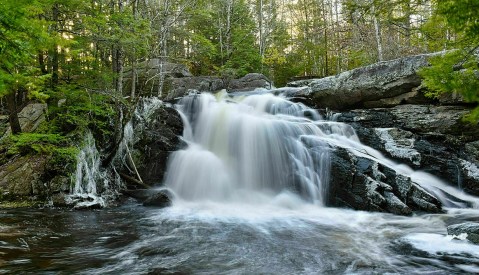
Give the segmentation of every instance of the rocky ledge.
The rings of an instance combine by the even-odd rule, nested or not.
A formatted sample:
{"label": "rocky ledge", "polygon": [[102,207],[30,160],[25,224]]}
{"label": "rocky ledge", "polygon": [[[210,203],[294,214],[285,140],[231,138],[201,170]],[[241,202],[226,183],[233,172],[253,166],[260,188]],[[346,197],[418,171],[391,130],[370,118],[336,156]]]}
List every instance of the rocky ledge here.
{"label": "rocky ledge", "polygon": [[[421,79],[416,72],[421,68],[429,65],[428,58],[442,53],[434,53],[381,62],[321,79],[300,80],[287,84],[291,88],[284,93],[293,99],[319,109],[332,119],[349,124],[354,128],[361,142],[381,152],[390,159],[406,164],[414,169],[431,173],[453,186],[458,187],[468,193],[479,196],[479,125],[464,121],[463,117],[471,111],[474,106],[467,105],[461,96],[454,94],[443,95],[437,99],[426,98],[421,87]],[[329,205],[346,206],[356,209],[408,214],[415,210],[431,212],[440,211],[441,205],[432,193],[420,187],[420,184],[368,157],[344,148],[336,148],[332,155]],[[451,198],[459,205],[465,205],[459,199]]]}
{"label": "rocky ledge", "polygon": [[308,105],[320,108],[328,108],[338,110],[343,110],[355,107],[388,107],[403,103],[422,103],[427,101],[418,88],[421,84],[421,80],[417,73],[419,69],[429,65],[428,58],[438,53],[412,56],[404,58],[376,63],[368,66],[362,67],[348,71],[332,76],[320,79],[313,79],[296,81],[288,83],[288,87],[305,87],[296,93],[295,97],[299,98]]}
{"label": "rocky ledge", "polygon": [[428,172],[471,194],[479,196],[479,127],[463,121],[462,117],[470,111],[467,107],[457,106],[411,105],[400,105],[392,108],[358,109],[342,113],[337,116],[337,120],[348,123],[353,126],[362,142],[380,151],[390,158],[402,163],[406,163],[413,168]]}

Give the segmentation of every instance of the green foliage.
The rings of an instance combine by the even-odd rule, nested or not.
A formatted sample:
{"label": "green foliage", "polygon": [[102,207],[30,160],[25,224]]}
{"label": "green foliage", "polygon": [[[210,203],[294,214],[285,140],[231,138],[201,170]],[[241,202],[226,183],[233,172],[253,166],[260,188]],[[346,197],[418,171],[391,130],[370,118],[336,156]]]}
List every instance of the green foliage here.
{"label": "green foliage", "polygon": [[[478,54],[479,40],[479,2],[472,0],[446,0],[437,2],[437,16],[432,18],[432,25],[435,19],[439,19],[439,24],[445,22],[448,27],[455,31],[457,38],[452,45],[460,49],[449,52],[443,56],[438,57],[431,60],[432,67],[425,68],[419,73],[423,78],[423,85],[428,89],[427,96],[436,97],[442,93],[461,93],[466,101],[472,103],[479,104],[479,58]],[[469,121],[479,121],[479,106],[468,117]]]}
{"label": "green foliage", "polygon": [[60,146],[64,146],[68,144],[68,140],[64,137],[58,134],[52,134],[30,133],[22,133],[18,135],[14,135],[10,136],[10,146],[6,154],[12,155],[19,154],[23,155],[32,154],[51,154]]}
{"label": "green foliage", "polygon": [[[48,92],[51,97],[49,108],[49,114],[48,132],[58,132],[64,135],[72,133],[78,133],[82,134],[88,129],[92,131],[98,136],[103,136],[107,137],[112,134],[113,124],[112,120],[115,116],[112,99],[109,95],[96,92],[89,92],[85,89],[81,89],[67,85],[60,87],[54,91]],[[64,103],[58,106],[57,102],[64,100]]]}
{"label": "green foliage", "polygon": [[464,34],[464,38],[470,43],[479,43],[479,2],[476,0],[442,0],[437,2],[437,13],[441,15],[445,16],[447,22],[450,27],[456,31]]}
{"label": "green foliage", "polygon": [[8,93],[12,93],[21,87],[34,91],[38,94],[38,84],[42,82],[45,78],[39,78],[39,73],[35,63],[35,56],[37,51],[43,47],[40,42],[49,39],[38,18],[39,12],[38,3],[25,0],[11,1],[13,0],[4,0],[0,6],[0,58],[1,62],[0,69],[0,97]]}

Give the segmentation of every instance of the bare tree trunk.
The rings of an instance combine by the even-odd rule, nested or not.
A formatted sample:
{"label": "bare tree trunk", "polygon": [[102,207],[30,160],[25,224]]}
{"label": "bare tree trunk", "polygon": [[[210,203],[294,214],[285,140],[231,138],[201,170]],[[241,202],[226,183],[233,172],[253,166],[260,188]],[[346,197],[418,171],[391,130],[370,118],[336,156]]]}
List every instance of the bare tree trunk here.
{"label": "bare tree trunk", "polygon": [[[53,87],[58,85],[59,79],[59,60],[58,45],[54,44],[56,45],[53,45],[52,64],[52,85]],[[54,31],[58,33],[59,25],[58,27],[59,13],[59,9],[58,4],[54,4],[52,9],[53,17],[52,19],[54,23]]]}
{"label": "bare tree trunk", "polygon": [[16,92],[11,92],[6,95],[7,105],[7,106],[9,113],[9,120],[12,133],[13,134],[18,134],[22,132],[18,116],[16,100]]}
{"label": "bare tree trunk", "polygon": [[375,30],[375,34],[377,46],[378,56],[378,61],[382,61],[384,60],[383,53],[382,41],[381,32],[381,26],[376,13],[376,8],[373,2],[372,6],[373,16],[373,21]]}

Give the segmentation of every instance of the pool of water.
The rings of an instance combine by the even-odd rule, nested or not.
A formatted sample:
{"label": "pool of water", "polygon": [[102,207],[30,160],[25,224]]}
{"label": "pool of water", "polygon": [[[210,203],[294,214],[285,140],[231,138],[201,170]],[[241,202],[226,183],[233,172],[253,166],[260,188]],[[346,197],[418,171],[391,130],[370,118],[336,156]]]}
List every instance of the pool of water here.
{"label": "pool of water", "polygon": [[120,207],[86,211],[79,211],[56,209],[0,209],[0,274],[207,274],[421,274],[455,274],[479,272],[479,246],[446,235],[446,225],[466,221],[479,221],[479,210],[450,210],[444,214],[428,214],[404,217],[387,214],[321,207],[306,203],[288,194],[281,194],[262,204],[221,203],[206,201],[195,202],[175,201],[174,206],[166,209],[149,208],[130,202]]}

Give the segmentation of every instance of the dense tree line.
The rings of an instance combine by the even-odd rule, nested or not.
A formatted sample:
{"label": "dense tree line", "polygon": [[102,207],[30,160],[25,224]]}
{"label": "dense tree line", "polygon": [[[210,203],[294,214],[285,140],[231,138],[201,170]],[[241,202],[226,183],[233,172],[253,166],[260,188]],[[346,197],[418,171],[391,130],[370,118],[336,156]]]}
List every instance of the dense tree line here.
{"label": "dense tree line", "polygon": [[[478,34],[477,18],[478,2],[472,0],[292,0],[63,0],[3,0],[0,9],[0,97],[10,110],[13,133],[20,131],[15,114],[22,97],[28,96],[44,100],[53,92],[68,84],[95,91],[103,91],[119,98],[126,95],[136,98],[136,69],[140,62],[154,58],[164,61],[186,64],[195,75],[218,75],[241,76],[249,72],[262,72],[273,80],[276,86],[281,86],[293,77],[321,77],[334,74],[360,66],[408,55],[457,48],[460,52],[449,58],[447,66],[460,64],[462,70],[450,69],[461,79],[476,74],[477,62],[473,57],[477,56]],[[123,76],[126,69],[132,70],[134,84],[125,91]],[[425,77],[435,83],[434,77],[444,79],[437,70],[424,73]],[[429,88],[439,91],[458,90],[459,85],[452,87],[438,87],[428,83]],[[478,92],[466,92],[470,101],[478,101]],[[160,72],[157,77],[162,82],[164,75]],[[468,87],[475,87],[476,82],[470,82]],[[453,77],[451,81],[460,81]]]}

